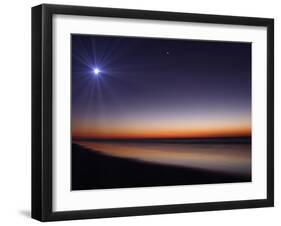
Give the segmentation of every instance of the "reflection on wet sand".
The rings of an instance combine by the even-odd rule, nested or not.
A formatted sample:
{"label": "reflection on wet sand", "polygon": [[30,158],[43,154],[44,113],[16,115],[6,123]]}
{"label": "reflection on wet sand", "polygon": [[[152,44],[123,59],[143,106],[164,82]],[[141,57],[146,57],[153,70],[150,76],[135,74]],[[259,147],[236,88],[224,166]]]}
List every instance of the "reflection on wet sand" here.
{"label": "reflection on wet sand", "polygon": [[194,144],[186,143],[182,144],[168,143],[148,143],[128,142],[124,143],[112,142],[78,142],[76,143],[95,152],[98,152],[105,155],[124,158],[138,161],[142,161],[151,163],[176,166],[181,167],[186,167],[234,174],[247,176],[251,176],[251,144]]}

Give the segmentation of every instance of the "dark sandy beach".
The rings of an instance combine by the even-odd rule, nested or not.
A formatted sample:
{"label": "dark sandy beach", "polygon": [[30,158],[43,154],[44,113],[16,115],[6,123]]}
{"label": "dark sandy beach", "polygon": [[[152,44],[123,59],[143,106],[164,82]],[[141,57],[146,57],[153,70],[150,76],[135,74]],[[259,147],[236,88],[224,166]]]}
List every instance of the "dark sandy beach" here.
{"label": "dark sandy beach", "polygon": [[191,168],[149,163],[105,155],[88,149],[76,144],[72,144],[72,190],[102,189],[109,188],[139,187],[158,186],[183,185],[219,183],[242,182],[251,182],[251,176],[217,172],[208,170],[203,170]]}

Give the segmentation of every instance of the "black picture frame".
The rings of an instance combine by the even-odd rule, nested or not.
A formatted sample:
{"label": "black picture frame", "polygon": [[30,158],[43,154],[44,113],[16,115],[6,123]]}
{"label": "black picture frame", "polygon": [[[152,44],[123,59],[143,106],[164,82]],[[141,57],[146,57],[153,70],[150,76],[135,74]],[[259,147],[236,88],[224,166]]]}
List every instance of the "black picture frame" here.
{"label": "black picture frame", "polygon": [[[43,4],[32,8],[32,218],[42,221],[49,221],[112,217],[173,213],[216,210],[239,209],[246,208],[269,207],[274,205],[274,19],[260,18],[197,14],[138,10],[73,6]],[[165,21],[175,21],[218,24],[257,26],[262,26],[267,28],[267,198],[263,199],[240,201],[232,201],[186,204],[174,204],[155,206],[85,210],[79,210],[56,212],[52,210],[52,124],[53,97],[52,88],[52,19],[54,14],[91,16],[125,18],[160,20]]]}

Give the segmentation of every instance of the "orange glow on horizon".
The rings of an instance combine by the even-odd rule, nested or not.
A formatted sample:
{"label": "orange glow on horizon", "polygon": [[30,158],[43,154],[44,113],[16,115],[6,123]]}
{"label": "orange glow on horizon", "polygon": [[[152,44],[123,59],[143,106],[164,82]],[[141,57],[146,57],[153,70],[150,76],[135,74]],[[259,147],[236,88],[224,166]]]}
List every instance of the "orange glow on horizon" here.
{"label": "orange glow on horizon", "polygon": [[113,139],[148,138],[196,138],[219,137],[226,137],[251,136],[251,127],[249,126],[238,127],[232,126],[234,127],[210,128],[188,129],[182,129],[152,130],[120,130],[119,131],[113,130],[104,131],[100,130],[93,131],[89,130],[77,130],[72,132],[72,136],[76,138],[89,138],[108,139],[112,138]]}

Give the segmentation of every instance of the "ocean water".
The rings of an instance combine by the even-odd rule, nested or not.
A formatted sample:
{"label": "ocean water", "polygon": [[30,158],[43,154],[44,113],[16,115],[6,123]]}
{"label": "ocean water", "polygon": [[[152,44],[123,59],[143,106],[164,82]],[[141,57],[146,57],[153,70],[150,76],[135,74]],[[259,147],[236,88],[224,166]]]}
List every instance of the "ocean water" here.
{"label": "ocean water", "polygon": [[92,151],[105,155],[133,160],[137,161],[181,167],[185,167],[225,173],[229,173],[235,175],[251,176],[251,144],[246,142],[241,141],[236,143],[234,142],[226,142],[222,143],[218,141],[209,143],[208,140],[201,143],[192,141],[186,142],[182,141],[164,142],[144,142],[146,141],[138,142],[108,142],[86,141],[74,142]]}

